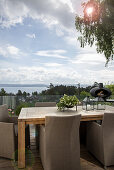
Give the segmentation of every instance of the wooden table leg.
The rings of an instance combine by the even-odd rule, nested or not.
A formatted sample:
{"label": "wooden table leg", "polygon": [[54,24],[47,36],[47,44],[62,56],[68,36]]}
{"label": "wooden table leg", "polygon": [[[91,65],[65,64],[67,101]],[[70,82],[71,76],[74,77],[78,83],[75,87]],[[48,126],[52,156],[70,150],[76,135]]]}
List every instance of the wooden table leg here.
{"label": "wooden table leg", "polygon": [[18,168],[25,168],[25,122],[21,121],[18,121]]}

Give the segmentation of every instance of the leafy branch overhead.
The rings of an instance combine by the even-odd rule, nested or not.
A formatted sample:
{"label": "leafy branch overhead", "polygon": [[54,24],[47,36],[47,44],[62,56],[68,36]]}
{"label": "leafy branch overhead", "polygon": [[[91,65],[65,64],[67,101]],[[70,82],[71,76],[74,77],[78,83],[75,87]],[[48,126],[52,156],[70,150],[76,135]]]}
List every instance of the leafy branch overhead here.
{"label": "leafy branch overhead", "polygon": [[103,53],[105,56],[106,60],[106,64],[111,60],[113,60],[114,50],[114,0],[90,0],[87,2],[82,4],[83,10],[83,17],[81,17],[77,15],[75,20],[75,24],[76,28],[81,34],[82,35],[78,37],[79,42],[80,40],[81,47],[83,47],[83,48],[87,45],[88,45],[92,46],[95,42],[97,48],[96,49],[98,53]]}

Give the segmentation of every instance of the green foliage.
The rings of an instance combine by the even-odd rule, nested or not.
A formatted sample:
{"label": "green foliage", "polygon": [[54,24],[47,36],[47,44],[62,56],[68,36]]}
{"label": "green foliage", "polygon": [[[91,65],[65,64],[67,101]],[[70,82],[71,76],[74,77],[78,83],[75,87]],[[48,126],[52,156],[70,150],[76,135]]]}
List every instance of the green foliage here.
{"label": "green foliage", "polygon": [[22,94],[21,90],[18,90],[17,94],[15,95],[20,96],[22,96],[23,92]]}
{"label": "green foliage", "polygon": [[65,93],[64,95],[61,99],[60,97],[60,100],[57,104],[58,110],[64,110],[64,108],[71,108],[75,106],[76,106],[79,101],[75,95],[73,96],[67,96]]}
{"label": "green foliage", "polygon": [[114,95],[114,85],[112,84],[110,85],[106,85],[106,88],[109,88],[111,90],[112,94],[113,97]]}
{"label": "green foliage", "polygon": [[[106,65],[110,60],[114,60],[113,59],[114,50],[113,52],[114,46],[114,0],[90,0],[88,1],[82,5],[84,10],[84,12],[83,10],[84,15],[83,17],[79,17],[77,14],[76,18],[75,23],[77,31],[79,31],[80,32],[82,36],[78,37],[79,42],[80,40],[81,47],[86,47],[84,46],[88,45],[92,46],[95,42],[97,47],[96,49],[98,53],[104,53],[106,60]],[[94,10],[92,14],[91,12],[91,15],[87,15],[87,11],[86,11],[88,7],[93,7]]]}
{"label": "green foliage", "polygon": [[19,115],[22,108],[30,107],[33,106],[33,105],[29,103],[22,102],[16,107],[15,111],[15,115]]}
{"label": "green foliage", "polygon": [[21,96],[19,97],[23,96],[25,98],[28,96],[30,96],[30,93],[24,92],[26,91],[23,92],[20,90],[19,89],[16,95],[17,96]]}
{"label": "green foliage", "polygon": [[80,96],[81,102],[85,97],[90,96],[90,93],[85,91],[82,91],[80,94]]}
{"label": "green foliage", "polygon": [[37,96],[38,94],[38,92],[36,91],[34,92],[32,92],[33,97],[34,96]]}
{"label": "green foliage", "polygon": [[1,96],[6,96],[7,94],[5,90],[3,89],[5,88],[1,88],[0,95]]}
{"label": "green foliage", "polygon": [[49,86],[50,89],[54,87],[54,86],[51,82]]}
{"label": "green foliage", "polygon": [[79,94],[81,91],[85,91],[89,92],[91,88],[91,86],[86,87],[86,88],[81,87],[79,88],[80,87],[77,88],[76,86],[72,86],[60,85],[56,85],[58,86],[53,86],[53,89],[52,87],[46,90],[41,92],[40,95],[65,95],[63,94],[70,95],[75,95],[79,96]]}
{"label": "green foliage", "polygon": [[53,86],[49,87],[50,88],[44,91],[42,91],[41,95],[64,95],[65,94],[70,95],[74,95],[76,92],[76,87],[75,86],[71,86],[59,85],[60,86],[55,86],[51,87]]}

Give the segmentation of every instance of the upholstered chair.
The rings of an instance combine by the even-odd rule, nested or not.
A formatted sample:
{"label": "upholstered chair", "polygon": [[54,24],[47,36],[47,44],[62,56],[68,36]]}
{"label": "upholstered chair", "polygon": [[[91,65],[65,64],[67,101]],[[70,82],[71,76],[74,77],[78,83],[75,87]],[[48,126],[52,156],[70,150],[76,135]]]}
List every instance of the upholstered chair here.
{"label": "upholstered chair", "polygon": [[[35,105],[35,107],[55,107],[56,106],[56,102],[36,102]],[[40,135],[40,125],[36,125],[35,128],[36,140],[36,144],[38,151],[39,149],[39,145],[40,139],[39,141]]]}
{"label": "upholstered chair", "polygon": [[108,166],[114,165],[114,113],[104,113],[104,115],[103,120],[101,125],[95,122],[89,122],[87,126],[87,147],[88,151],[89,151],[103,164],[105,168]]}
{"label": "upholstered chair", "polygon": [[79,131],[80,121],[81,115],[78,114],[74,116],[46,116],[45,121],[45,125],[40,125],[40,151],[41,159],[44,170],[80,170],[80,150],[79,135]]}
{"label": "upholstered chair", "polygon": [[[8,110],[7,105],[1,105],[0,108],[0,157],[3,157],[11,159],[15,159],[14,154],[15,156],[15,152],[17,152],[18,146],[18,118],[17,116],[13,116],[13,117],[8,116]],[[26,141],[26,146],[27,148],[30,144],[30,141],[29,126],[26,126],[26,137],[25,135]]]}
{"label": "upholstered chair", "polygon": [[56,102],[36,102],[35,105],[35,107],[55,107],[56,106]]}

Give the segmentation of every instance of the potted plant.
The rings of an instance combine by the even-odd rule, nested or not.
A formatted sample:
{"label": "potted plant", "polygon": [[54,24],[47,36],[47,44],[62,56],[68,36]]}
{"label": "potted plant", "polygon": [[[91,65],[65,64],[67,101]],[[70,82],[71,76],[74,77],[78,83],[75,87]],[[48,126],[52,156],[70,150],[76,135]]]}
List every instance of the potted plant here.
{"label": "potted plant", "polygon": [[66,108],[74,108],[72,107],[76,106],[76,111],[77,109],[77,105],[79,101],[77,97],[75,95],[73,96],[69,96],[65,94],[64,95],[64,96],[60,98],[60,100],[57,104],[58,110],[64,110]]}

